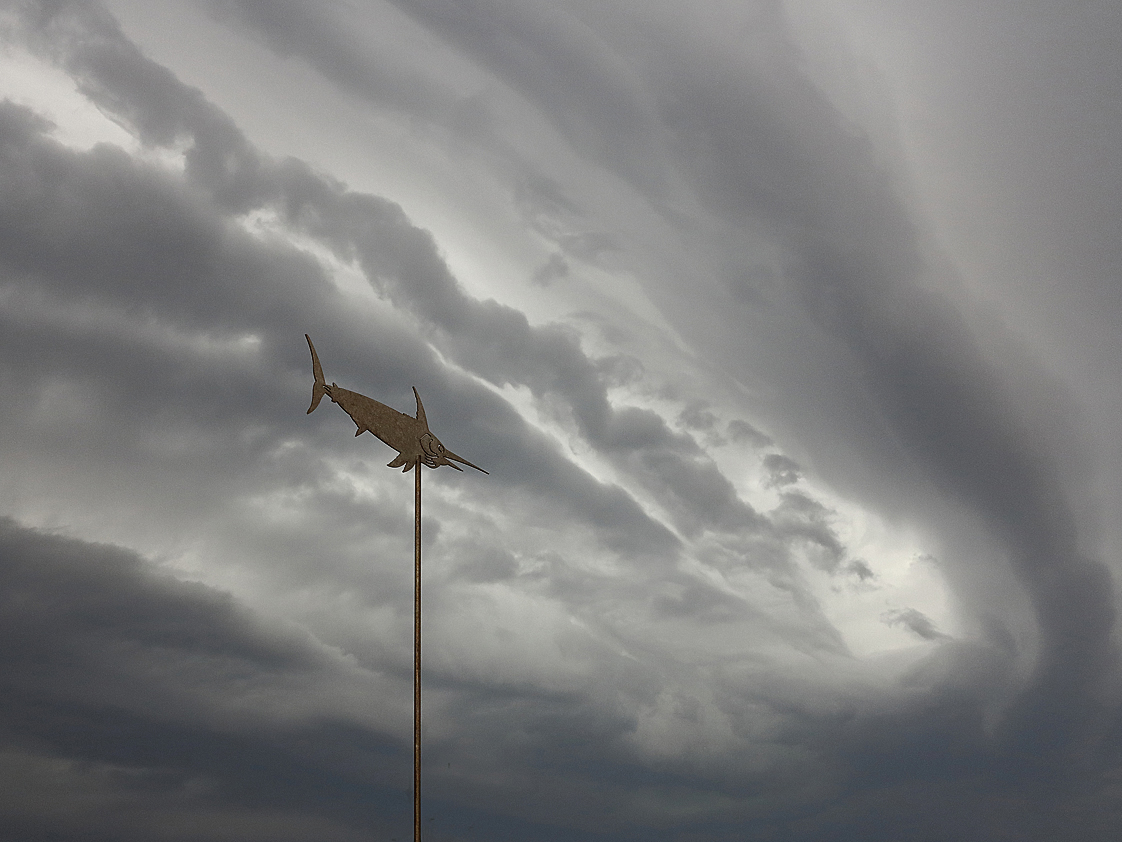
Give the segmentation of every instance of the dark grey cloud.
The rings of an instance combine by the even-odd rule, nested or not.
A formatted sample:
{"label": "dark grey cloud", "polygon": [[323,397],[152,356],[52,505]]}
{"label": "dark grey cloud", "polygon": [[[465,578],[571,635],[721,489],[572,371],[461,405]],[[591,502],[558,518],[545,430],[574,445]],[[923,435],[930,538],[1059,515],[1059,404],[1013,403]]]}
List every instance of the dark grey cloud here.
{"label": "dark grey cloud", "polygon": [[598,32],[564,6],[483,1],[463,4],[408,0],[392,4],[450,43],[541,107],[541,111],[589,158],[605,157],[617,168],[657,189],[661,180],[660,153],[656,141],[661,129],[650,110],[642,85]]}
{"label": "dark grey cloud", "polygon": [[896,609],[885,613],[881,618],[890,625],[899,625],[907,628],[921,638],[927,640],[935,640],[945,637],[937,628],[930,618],[915,609],[909,608],[905,609]]}
{"label": "dark grey cloud", "polygon": [[474,125],[481,129],[478,99],[460,92],[421,61],[414,67],[403,67],[398,56],[389,52],[405,19],[382,22],[384,43],[372,50],[369,42],[358,38],[358,32],[346,18],[361,10],[335,6],[311,6],[296,2],[268,3],[236,2],[232,3],[207,3],[208,9],[221,20],[242,26],[259,37],[278,54],[306,59],[339,85],[373,100],[380,106],[420,117],[435,124],[451,121],[464,130]]}
{"label": "dark grey cloud", "polygon": [[558,279],[563,278],[570,272],[564,258],[558,254],[554,254],[534,273],[533,280],[537,283],[546,286]]}
{"label": "dark grey cloud", "polygon": [[37,778],[49,787],[1,816],[2,827],[25,838],[221,838],[230,822],[246,838],[306,838],[307,833],[343,840],[386,829],[385,820],[364,815],[363,804],[378,791],[370,787],[403,759],[404,749],[393,736],[337,719],[330,707],[306,717],[288,706],[302,687],[339,679],[340,661],[300,629],[268,624],[221,592],[158,572],[130,551],[26,529],[5,518],[0,525],[0,575],[3,579],[0,621],[4,626],[2,716],[6,792],[16,792]]}
{"label": "dark grey cloud", "polygon": [[[981,360],[964,324],[946,304],[905,286],[887,288],[888,279],[876,265],[851,266],[836,256],[821,266],[820,289],[828,289],[846,324],[835,324],[861,352],[867,376],[893,425],[935,482],[982,514],[1010,551],[1019,578],[1031,593],[1042,638],[1037,687],[1028,693],[1056,694],[1046,721],[1024,721],[1022,737],[1033,742],[1047,732],[1088,726],[1084,701],[1107,676],[1116,659],[1110,633],[1116,617],[1106,567],[1080,554],[1072,517],[1046,444],[1012,419],[1018,416],[1003,394],[995,373]],[[887,295],[897,299],[882,323],[870,322]],[[859,300],[844,301],[855,293]]]}
{"label": "dark grey cloud", "polygon": [[758,448],[766,447],[774,444],[770,438],[747,422],[741,419],[734,419],[728,423],[728,434],[735,441],[745,441]]}
{"label": "dark grey cloud", "polygon": [[[561,397],[571,407],[571,418],[581,436],[598,449],[625,461],[636,477],[667,506],[678,527],[690,532],[706,524],[728,530],[752,523],[757,515],[734,498],[731,486],[688,437],[677,435],[654,413],[635,408],[612,409],[596,362],[584,354],[575,335],[558,325],[531,327],[524,314],[492,301],[481,302],[468,297],[445,266],[428,234],[410,227],[399,209],[378,198],[345,193],[336,185],[323,184],[317,175],[306,173],[287,182],[282,206],[289,222],[332,244],[343,257],[357,257],[368,278],[396,303],[414,312],[438,331],[442,349],[471,370],[498,385],[526,385],[538,399]],[[269,32],[279,27],[292,34],[300,27],[287,16],[298,13],[286,7],[265,14],[256,8],[248,22]],[[587,258],[605,246],[602,235],[559,236],[561,247]],[[571,214],[574,210],[557,187],[537,176],[519,183],[523,196],[531,184],[535,195],[542,194]],[[303,37],[285,42],[285,52],[296,52],[317,63],[323,43]],[[627,453],[644,450],[641,459],[628,458]],[[551,23],[562,25],[563,18],[550,18]]]}
{"label": "dark grey cloud", "polygon": [[[651,446],[697,453],[686,438],[676,437],[656,414],[629,408],[616,412],[610,405],[594,362],[585,356],[574,336],[559,326],[531,327],[524,314],[492,301],[481,302],[467,296],[442,261],[430,234],[412,226],[399,207],[379,197],[355,194],[294,160],[272,164],[260,158],[226,117],[135,51],[113,39],[111,31],[104,46],[82,41],[67,59],[92,99],[135,126],[142,140],[163,146],[188,141],[184,170],[189,183],[205,189],[224,212],[240,213],[265,204],[278,210],[290,224],[330,244],[345,258],[357,258],[368,278],[398,305],[410,310],[444,335],[442,345],[460,364],[496,383],[526,384],[536,396],[553,395],[567,399],[582,436],[607,451],[630,451]],[[672,478],[680,460],[668,454],[653,469],[656,476]],[[313,311],[312,290],[304,288],[290,312]],[[153,253],[175,253],[176,249],[155,241]],[[110,24],[99,20],[99,26],[109,31]],[[222,299],[206,296],[215,305]]]}
{"label": "dark grey cloud", "polygon": [[781,487],[797,483],[801,476],[799,464],[785,455],[772,453],[764,456],[762,460],[764,468],[770,473],[766,484],[773,487]]}
{"label": "dark grey cloud", "polygon": [[[54,801],[38,795],[0,815],[0,826],[34,840],[86,834],[90,838],[222,839],[233,826],[246,839],[385,838],[408,827],[408,747],[403,738],[355,720],[356,711],[331,690],[354,681],[359,697],[369,699],[379,674],[357,675],[346,659],[297,628],[264,620],[215,589],[173,578],[128,551],[27,529],[5,519],[0,526],[1,619],[5,642],[0,716],[6,792],[21,791],[29,774],[53,786]],[[474,736],[462,743],[431,742],[430,813],[443,829],[460,828],[468,839],[487,838],[496,821],[472,776],[484,770],[505,778],[508,765],[538,767],[545,779],[575,769],[576,790],[553,793],[569,805],[618,763],[608,745],[628,730],[630,720],[623,710],[609,715],[568,694],[540,694],[516,688],[499,691],[466,685],[460,711]],[[524,792],[527,806],[510,812],[539,817],[536,823],[504,819],[502,827],[522,827],[533,836],[549,832],[543,824],[559,812],[543,793]],[[621,683],[650,683],[635,670],[619,664]],[[431,686],[439,694],[447,685],[438,672]]]}
{"label": "dark grey cloud", "polygon": [[[407,604],[409,502],[381,480],[381,449],[339,434],[349,424],[331,407],[308,419],[305,331],[315,336],[329,378],[407,409],[415,382],[446,442],[493,473],[473,486],[432,474],[425,528],[432,626],[428,789],[436,834],[459,839],[744,839],[1113,838],[1118,826],[1113,586],[1100,548],[1087,532],[1071,395],[1014,338],[1002,350],[949,290],[956,271],[932,261],[928,234],[870,141],[860,137],[804,73],[778,3],[752,3],[713,22],[665,5],[406,2],[358,7],[244,3],[211,7],[215,16],[379,110],[453,137],[485,164],[548,256],[536,275],[542,296],[576,283],[587,268],[626,270],[703,360],[689,373],[731,383],[768,405],[749,424],[720,399],[654,384],[659,362],[628,345],[642,332],[590,311],[549,322],[465,291],[432,234],[390,199],[354,190],[302,160],[266,156],[231,117],[133,44],[98,4],[10,5],[17,26],[6,35],[66,70],[82,94],[152,151],[182,155],[182,172],[107,143],[82,152],[59,143],[34,108],[0,105],[0,377],[6,496],[28,521],[64,523],[77,534],[129,534],[147,553],[43,533],[5,520],[0,531],[5,637],[1,773],[23,797],[0,800],[3,828],[18,838],[386,838],[406,824],[405,744],[395,692],[408,684]],[[963,634],[915,607],[874,610],[871,619],[914,635],[916,651],[853,657],[841,628],[848,600],[885,589],[892,575],[850,547],[840,500],[815,493],[823,477],[837,493],[935,541]],[[613,227],[590,195],[532,164],[495,105],[512,91],[567,142],[572,155],[646,214]],[[358,274],[375,294],[365,309],[332,282],[332,262]],[[760,493],[747,503],[732,448],[748,448]],[[430,44],[432,60],[399,60],[394,34]],[[364,41],[368,20],[385,23],[385,51]],[[184,581],[193,561],[226,589]],[[467,91],[454,66],[487,79],[487,91]],[[530,411],[508,404],[509,389],[530,397]],[[619,396],[656,395],[658,410]],[[575,325],[598,324],[597,346]]]}
{"label": "dark grey cloud", "polygon": [[844,559],[845,548],[830,524],[834,513],[822,504],[796,491],[786,491],[781,493],[781,502],[775,511],[774,518],[781,532],[807,542],[814,550],[813,558],[816,565],[830,571],[836,571]]}
{"label": "dark grey cloud", "polygon": [[[691,172],[708,205],[731,225],[762,222],[785,235],[793,258],[786,277],[802,308],[851,355],[846,373],[857,395],[871,402],[860,411],[866,430],[849,431],[887,478],[894,493],[919,479],[977,511],[1008,549],[1018,580],[1027,588],[1036,612],[1042,647],[1036,683],[1026,691],[1026,700],[1043,694],[1050,702],[1025,702],[1035,713],[1022,722],[1019,738],[1031,742],[1042,734],[1087,727],[1091,713],[1082,701],[1100,692],[1114,667],[1114,608],[1107,567],[1080,552],[1073,520],[1058,473],[1055,444],[1062,434],[1040,430],[997,367],[983,355],[966,319],[949,299],[923,286],[922,242],[909,213],[865,139],[853,136],[832,106],[787,62],[793,53],[778,40],[779,60],[762,65],[754,84],[729,86],[719,77],[694,73],[664,56],[674,42],[658,41],[658,51],[641,39],[632,53],[648,70],[665,125],[673,127],[677,161]],[[872,435],[881,422],[888,425],[889,438]]]}
{"label": "dark grey cloud", "polygon": [[[12,176],[5,202],[5,262],[16,277],[34,273],[42,287],[66,294],[81,286],[131,311],[190,325],[261,334],[263,355],[289,338],[339,316],[351,322],[350,339],[379,346],[370,356],[380,359],[378,386],[399,388],[411,376],[400,371],[405,357],[428,357],[422,350],[409,355],[378,339],[379,331],[344,315],[338,295],[327,285],[317,264],[295,249],[261,244],[230,226],[222,215],[268,204],[347,250],[367,235],[367,248],[383,265],[371,267],[372,278],[386,271],[417,284],[421,296],[440,289],[442,311],[450,320],[466,309],[468,350],[499,360],[497,344],[517,360],[532,352],[519,376],[530,376],[534,364],[574,380],[555,388],[586,394],[602,426],[612,417],[592,366],[566,335],[556,330],[532,331],[522,315],[496,305],[470,301],[455,285],[427,234],[411,227],[398,207],[376,197],[352,195],[295,161],[270,163],[253,150],[227,118],[109,31],[105,44],[82,39],[69,57],[91,97],[137,126],[142,139],[161,144],[188,142],[185,175],[191,187],[205,189],[216,205],[208,207],[169,177],[133,164],[121,153],[101,147],[79,156],[39,136],[45,127],[26,112],[9,109],[8,132]],[[200,370],[189,393],[180,384],[95,357],[86,358],[122,379],[116,389],[128,395],[129,381],[156,384],[190,416],[221,401],[256,416],[264,409],[256,376],[222,395]],[[459,448],[491,455],[492,468],[501,454],[519,454],[513,442],[524,438],[513,415],[492,409],[484,427],[502,446]],[[602,501],[589,507],[596,517],[633,542],[645,530],[624,524],[638,516],[637,510],[620,522],[618,503]],[[527,442],[520,463],[569,472],[572,467],[540,454],[544,442]],[[269,414],[291,422],[286,397],[276,394],[268,399]],[[552,492],[569,487],[575,478],[555,476],[542,484]],[[669,537],[655,526],[647,548],[667,543]],[[141,405],[153,397],[131,392]],[[325,356],[333,377],[340,370]],[[538,376],[543,389],[556,386]],[[479,419],[479,412],[456,413]]]}
{"label": "dark grey cloud", "polygon": [[[851,354],[848,378],[871,403],[860,413],[891,430],[888,440],[866,431],[863,447],[894,487],[924,482],[978,512],[1008,550],[1016,576],[1029,593],[1041,636],[1041,652],[1035,676],[1008,720],[1012,742],[1043,753],[1083,740],[1097,718],[1094,698],[1104,690],[1116,660],[1111,635],[1115,613],[1107,568],[1081,553],[1055,459],[1056,434],[1036,429],[999,369],[983,354],[966,320],[948,299],[921,286],[924,268],[920,238],[907,210],[864,139],[852,135],[832,107],[783,60],[763,69],[755,84],[734,87],[667,59],[668,41],[653,37],[629,54],[645,62],[663,125],[673,128],[676,161],[689,172],[713,210],[733,224],[760,221],[785,235],[795,258],[786,275],[803,309]],[[516,24],[491,28],[485,39],[474,28],[492,9],[470,23],[432,4],[402,4],[525,90],[538,84],[531,95],[575,120],[597,107],[600,88],[589,85],[581,102],[560,105],[534,77],[518,71],[510,45],[523,38]],[[543,13],[538,22],[561,37],[566,25]],[[832,558],[840,551],[826,533],[814,536]],[[613,128],[636,110],[632,107],[597,125]],[[550,55],[564,54],[553,44]]]}

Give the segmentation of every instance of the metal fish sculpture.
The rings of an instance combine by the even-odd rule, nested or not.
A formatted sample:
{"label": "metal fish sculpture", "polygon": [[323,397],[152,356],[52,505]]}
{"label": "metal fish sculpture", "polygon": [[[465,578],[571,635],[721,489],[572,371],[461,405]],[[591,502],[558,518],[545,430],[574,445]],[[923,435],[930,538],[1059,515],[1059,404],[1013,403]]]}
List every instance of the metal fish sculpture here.
{"label": "metal fish sculpture", "polygon": [[454,460],[484,473],[488,472],[446,449],[429,429],[422,403],[417,390],[413,387],[417,405],[416,418],[411,417],[367,396],[339,387],[334,383],[327,386],[316,350],[309,336],[305,334],[311,353],[314,380],[311,403],[308,414],[316,409],[324,395],[340,406],[357,424],[356,436],[368,431],[399,452],[396,458],[387,465],[392,468],[402,467],[405,473],[419,462],[433,469],[445,464],[461,472],[461,467],[448,460]]}

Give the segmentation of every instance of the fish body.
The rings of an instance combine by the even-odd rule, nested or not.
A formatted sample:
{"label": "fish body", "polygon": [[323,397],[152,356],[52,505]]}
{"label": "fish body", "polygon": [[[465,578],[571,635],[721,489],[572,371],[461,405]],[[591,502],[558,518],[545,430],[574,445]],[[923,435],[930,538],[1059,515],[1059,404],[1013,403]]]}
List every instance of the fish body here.
{"label": "fish body", "polygon": [[462,470],[452,459],[487,474],[479,467],[447,450],[429,429],[421,400],[415,386],[413,389],[417,405],[417,417],[411,417],[365,395],[339,387],[335,382],[327,386],[316,351],[310,337],[306,335],[312,358],[314,380],[309,414],[315,410],[325,395],[344,410],[356,424],[356,437],[368,431],[399,452],[396,458],[388,463],[388,467],[403,467],[403,471],[408,471],[420,462],[431,468],[445,465]]}

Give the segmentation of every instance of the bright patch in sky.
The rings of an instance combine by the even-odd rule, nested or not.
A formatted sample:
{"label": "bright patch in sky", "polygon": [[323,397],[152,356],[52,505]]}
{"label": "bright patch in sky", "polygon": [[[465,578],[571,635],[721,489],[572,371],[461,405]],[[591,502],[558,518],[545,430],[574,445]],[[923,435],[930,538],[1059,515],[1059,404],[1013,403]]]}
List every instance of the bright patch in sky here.
{"label": "bright patch in sky", "polygon": [[86,150],[98,143],[108,143],[134,150],[137,145],[133,136],[109,117],[78,91],[74,80],[61,69],[12,44],[0,42],[0,77],[3,81],[0,96],[31,108],[55,124],[52,134],[59,142],[76,149]]}

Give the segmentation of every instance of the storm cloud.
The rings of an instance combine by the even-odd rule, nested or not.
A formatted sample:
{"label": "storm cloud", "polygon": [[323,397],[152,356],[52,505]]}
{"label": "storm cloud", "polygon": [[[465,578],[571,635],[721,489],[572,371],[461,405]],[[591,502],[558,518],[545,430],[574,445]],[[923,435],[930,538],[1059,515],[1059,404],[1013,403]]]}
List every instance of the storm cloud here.
{"label": "storm cloud", "polygon": [[[736,4],[539,2],[137,3],[123,1],[0,4],[0,435],[0,829],[18,839],[405,839],[410,830],[412,660],[411,481],[382,467],[394,455],[328,404],[306,415],[311,373],[304,333],[314,338],[328,380],[410,412],[414,385],[441,440],[490,475],[425,472],[425,820],[432,840],[1113,839],[1121,826],[1117,618],[1122,452],[1118,448],[1118,172],[1115,63],[1122,19],[1110,3],[950,5],[758,0]],[[1030,86],[1017,36],[1034,44]]]}

